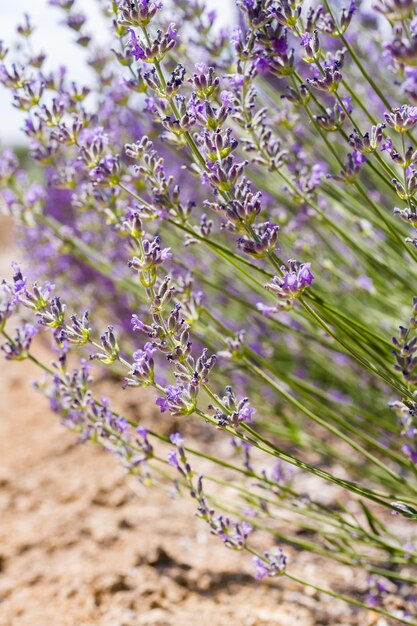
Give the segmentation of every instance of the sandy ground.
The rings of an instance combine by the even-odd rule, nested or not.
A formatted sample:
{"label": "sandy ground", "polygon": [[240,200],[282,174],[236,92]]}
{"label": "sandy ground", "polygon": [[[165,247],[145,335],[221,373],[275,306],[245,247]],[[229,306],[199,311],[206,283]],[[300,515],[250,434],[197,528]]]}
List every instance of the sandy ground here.
{"label": "sandy ground", "polygon": [[[33,364],[0,362],[0,626],[252,626],[387,625],[387,621],[281,579],[260,584],[253,579],[251,559],[226,549],[193,514],[192,502],[171,498],[162,491],[146,488],[126,476],[116,460],[95,447],[77,445],[74,436],[63,429],[43,398],[30,387],[37,374]],[[298,574],[323,585],[348,591],[352,576],[342,568],[330,566],[326,569],[309,555],[291,554]],[[3,275],[12,251],[4,244],[7,238],[4,226],[0,270]]]}

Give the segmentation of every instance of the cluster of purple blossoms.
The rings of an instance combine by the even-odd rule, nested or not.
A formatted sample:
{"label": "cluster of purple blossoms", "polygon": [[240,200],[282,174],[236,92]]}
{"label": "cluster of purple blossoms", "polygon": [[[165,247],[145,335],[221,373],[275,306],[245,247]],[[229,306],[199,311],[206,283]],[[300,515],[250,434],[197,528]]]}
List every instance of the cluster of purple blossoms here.
{"label": "cluster of purple blossoms", "polygon": [[191,495],[197,502],[197,515],[208,523],[211,533],[219,538],[227,548],[235,550],[243,550],[246,545],[248,537],[253,530],[252,525],[245,521],[239,522],[232,522],[229,517],[221,515],[215,515],[215,511],[209,505],[203,489],[203,476],[199,475],[195,485],[193,480],[194,474],[187,457],[184,447],[185,439],[178,433],[173,433],[170,437],[170,442],[177,448],[168,452],[168,461],[170,465],[178,470],[180,474],[185,480]]}
{"label": "cluster of purple blossoms", "polygon": [[279,300],[286,301],[290,301],[299,297],[304,291],[308,287],[313,283],[314,277],[310,269],[311,263],[299,263],[295,261],[288,261],[288,270],[285,266],[281,268],[283,273],[282,277],[276,276],[269,282],[265,286],[268,290],[275,294]]}
{"label": "cluster of purple blossoms", "polygon": [[178,386],[168,385],[165,390],[166,395],[157,399],[155,403],[159,406],[162,413],[168,410],[170,411],[172,415],[187,415],[194,412],[196,405],[196,400],[197,390],[195,386],[189,385],[176,385]]}
{"label": "cluster of purple blossoms", "polygon": [[125,386],[132,386],[151,385],[154,381],[154,364],[153,353],[155,352],[155,348],[151,342],[147,342],[142,349],[136,351],[133,355],[133,366],[128,375],[124,380]]}
{"label": "cluster of purple blossoms", "polygon": [[213,411],[213,418],[218,426],[221,427],[227,426],[232,424],[236,430],[241,424],[250,424],[256,411],[251,405],[248,397],[244,397],[239,400],[230,385],[227,385],[225,395],[218,399],[217,406],[213,405],[208,407]]}
{"label": "cluster of purple blossoms", "polygon": [[267,577],[274,577],[283,575],[285,572],[287,560],[281,549],[279,549],[273,552],[264,552],[263,558],[256,556],[252,558],[256,569],[255,577],[259,580],[261,580]]}
{"label": "cluster of purple blossoms", "polygon": [[30,323],[26,323],[17,328],[15,337],[11,340],[8,340],[0,347],[4,353],[7,360],[23,360],[27,358],[29,349],[31,345],[33,337],[37,334],[38,330],[37,327]]}
{"label": "cluster of purple blossoms", "polygon": [[411,130],[417,123],[417,106],[402,105],[401,107],[394,108],[392,111],[384,113],[385,123],[399,133],[405,133]]}
{"label": "cluster of purple blossoms", "polygon": [[366,599],[369,604],[374,607],[379,606],[383,606],[384,602],[384,598],[389,591],[386,582],[380,578],[376,578],[375,576],[371,576],[369,580],[369,590]]}
{"label": "cluster of purple blossoms", "polygon": [[98,401],[92,396],[91,389],[92,379],[89,366],[84,362],[80,363],[82,367],[69,371],[65,368],[65,358],[60,358],[60,370],[54,378],[51,388],[47,393],[52,411],[60,414],[63,425],[79,434],[79,440],[84,442],[88,440],[99,444],[108,451],[116,455],[127,471],[146,482],[150,480],[150,472],[148,462],[153,456],[153,448],[148,438],[148,431],[142,427],[137,427],[134,431],[128,420],[113,412],[110,408],[108,401],[104,398]]}

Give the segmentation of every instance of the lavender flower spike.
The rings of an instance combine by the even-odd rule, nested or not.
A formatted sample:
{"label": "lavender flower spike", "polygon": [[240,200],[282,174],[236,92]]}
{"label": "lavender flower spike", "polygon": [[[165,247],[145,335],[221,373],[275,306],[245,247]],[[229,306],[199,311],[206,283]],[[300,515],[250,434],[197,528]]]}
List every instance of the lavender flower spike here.
{"label": "lavender flower spike", "polygon": [[310,263],[301,263],[294,261],[289,261],[289,271],[286,271],[284,266],[282,269],[287,272],[281,277],[276,276],[264,286],[269,290],[276,294],[279,299],[288,300],[296,299],[306,288],[312,284],[314,277],[310,269],[311,265]]}
{"label": "lavender flower spike", "polygon": [[263,558],[256,556],[252,558],[256,569],[255,576],[259,581],[267,577],[274,577],[282,575],[285,573],[287,560],[285,555],[282,550],[279,548],[274,552],[270,553],[268,552],[264,552]]}

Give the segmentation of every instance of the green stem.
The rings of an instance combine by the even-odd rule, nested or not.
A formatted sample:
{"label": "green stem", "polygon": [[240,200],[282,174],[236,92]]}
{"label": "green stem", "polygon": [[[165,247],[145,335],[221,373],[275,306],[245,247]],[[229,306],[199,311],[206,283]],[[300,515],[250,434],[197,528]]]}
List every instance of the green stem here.
{"label": "green stem", "polygon": [[286,572],[285,576],[289,579],[299,584],[316,590],[329,596],[359,607],[364,608],[370,611],[384,616],[397,621],[397,622],[411,626],[416,626],[416,623],[399,617],[381,608],[368,605],[360,601],[340,593],[331,591],[331,590],[323,588]]}

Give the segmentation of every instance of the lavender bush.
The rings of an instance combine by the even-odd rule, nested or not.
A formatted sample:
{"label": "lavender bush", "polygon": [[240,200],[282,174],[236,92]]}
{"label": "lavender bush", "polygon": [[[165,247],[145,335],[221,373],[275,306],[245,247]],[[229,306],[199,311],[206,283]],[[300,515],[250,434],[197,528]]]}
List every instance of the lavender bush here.
{"label": "lavender bush", "polygon": [[[256,577],[284,576],[405,624],[416,624],[415,586],[417,498],[417,300],[414,282],[417,278],[417,145],[413,134],[417,123],[417,15],[414,0],[377,0],[377,4],[251,0],[237,0],[237,26],[222,31],[201,0],[166,2],[139,0],[97,4],[109,22],[109,48],[96,48],[93,29],[73,0],[50,0],[74,34],[94,77],[88,86],[72,82],[71,67],[44,72],[44,54],[31,46],[32,25],[28,16],[17,29],[22,41],[17,51],[1,48],[0,80],[22,112],[31,158],[22,163],[7,149],[0,159],[2,206],[15,219],[21,254],[12,279],[2,282],[0,321],[5,359],[30,359],[48,374],[39,385],[65,426],[117,455],[128,471],[146,484],[171,486],[194,500],[197,514],[228,548],[250,553]],[[97,397],[92,381],[92,365],[96,376],[105,368],[134,396],[149,387],[161,412],[173,415],[181,430],[165,437],[156,418],[150,430],[141,421],[117,414],[110,401]],[[295,576],[284,552],[287,544],[369,574],[369,588],[344,593]],[[42,362],[31,344],[35,334],[49,330],[53,346],[52,366]],[[189,446],[183,437],[189,421],[200,421],[200,436]],[[216,440],[208,453],[205,443],[207,430]],[[398,597],[397,606],[387,606],[388,591]],[[261,549],[256,530],[270,541]],[[225,453],[225,440],[233,444],[233,454]]]}

